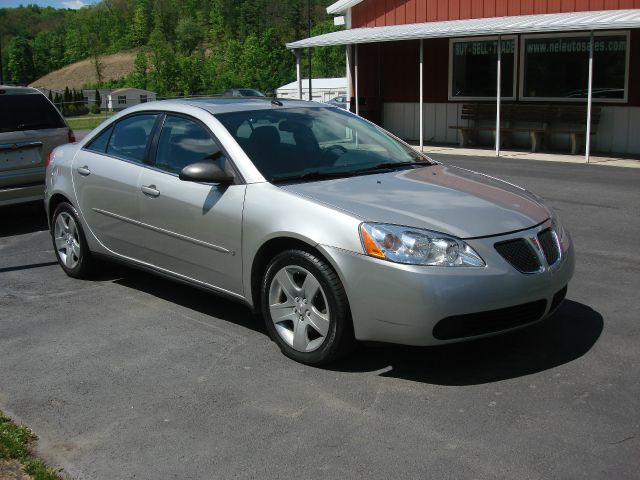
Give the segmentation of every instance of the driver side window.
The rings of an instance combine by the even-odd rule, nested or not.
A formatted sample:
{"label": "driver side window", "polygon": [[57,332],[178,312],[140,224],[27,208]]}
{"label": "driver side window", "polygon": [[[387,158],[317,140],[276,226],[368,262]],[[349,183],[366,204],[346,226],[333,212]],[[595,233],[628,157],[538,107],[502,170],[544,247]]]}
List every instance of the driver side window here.
{"label": "driver side window", "polygon": [[179,174],[184,167],[193,163],[209,159],[217,162],[223,170],[226,166],[226,162],[221,153],[221,148],[206,130],[198,123],[192,120],[182,117],[167,115],[159,138],[155,163],[155,167],[170,173]]}

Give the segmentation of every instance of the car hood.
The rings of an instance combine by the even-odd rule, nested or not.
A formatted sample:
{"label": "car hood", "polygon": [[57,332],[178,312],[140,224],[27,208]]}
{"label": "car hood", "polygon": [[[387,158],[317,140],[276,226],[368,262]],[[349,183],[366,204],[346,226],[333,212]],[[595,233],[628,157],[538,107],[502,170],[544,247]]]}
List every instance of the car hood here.
{"label": "car hood", "polygon": [[539,198],[524,189],[492,177],[460,168],[438,164],[428,167],[312,182],[282,185],[284,190],[350,213],[366,221],[403,225],[432,230],[463,238],[469,238],[495,235],[529,228],[539,224],[549,218],[551,213],[541,202]]}

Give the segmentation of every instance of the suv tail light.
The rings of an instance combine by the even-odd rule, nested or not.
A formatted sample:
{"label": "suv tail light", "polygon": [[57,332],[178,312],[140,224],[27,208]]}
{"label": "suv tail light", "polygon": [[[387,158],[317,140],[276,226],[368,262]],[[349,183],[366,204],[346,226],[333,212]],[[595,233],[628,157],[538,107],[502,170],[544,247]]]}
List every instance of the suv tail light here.
{"label": "suv tail light", "polygon": [[54,150],[50,151],[45,162],[45,167],[48,167],[50,164],[53,157],[53,151]]}
{"label": "suv tail light", "polygon": [[74,133],[72,129],[70,127],[68,130],[68,139],[69,143],[74,143],[76,142],[76,138]]}

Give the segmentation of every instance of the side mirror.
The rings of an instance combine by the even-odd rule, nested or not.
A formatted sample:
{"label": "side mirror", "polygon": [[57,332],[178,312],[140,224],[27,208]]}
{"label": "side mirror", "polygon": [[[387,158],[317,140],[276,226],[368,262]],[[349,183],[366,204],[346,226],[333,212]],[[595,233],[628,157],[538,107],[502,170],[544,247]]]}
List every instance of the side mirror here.
{"label": "side mirror", "polygon": [[183,168],[179,175],[179,179],[185,181],[209,183],[214,183],[226,185],[232,184],[234,180],[234,176],[229,174],[222,170],[218,164],[210,160],[206,160],[193,163]]}

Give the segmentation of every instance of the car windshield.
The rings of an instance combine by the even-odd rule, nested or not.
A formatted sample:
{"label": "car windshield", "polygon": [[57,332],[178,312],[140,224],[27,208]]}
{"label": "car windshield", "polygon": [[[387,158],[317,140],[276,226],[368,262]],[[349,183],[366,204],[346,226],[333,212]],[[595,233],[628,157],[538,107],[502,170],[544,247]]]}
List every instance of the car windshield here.
{"label": "car windshield", "polygon": [[373,173],[381,171],[431,165],[430,161],[412,148],[398,141],[376,126],[344,110],[333,107],[306,107],[226,113],[215,115],[236,140],[265,178],[273,182],[308,180]]}

